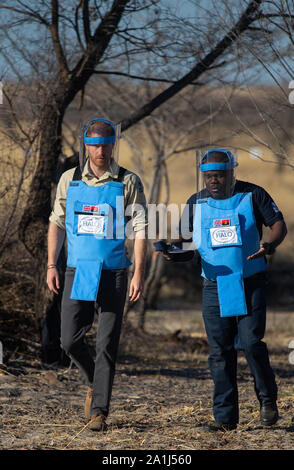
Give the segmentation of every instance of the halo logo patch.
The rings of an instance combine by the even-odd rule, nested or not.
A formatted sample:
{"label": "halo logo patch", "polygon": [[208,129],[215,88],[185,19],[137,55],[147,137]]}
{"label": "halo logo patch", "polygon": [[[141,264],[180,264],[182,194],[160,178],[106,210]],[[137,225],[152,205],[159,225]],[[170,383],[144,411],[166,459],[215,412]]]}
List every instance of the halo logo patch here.
{"label": "halo logo patch", "polygon": [[237,244],[238,242],[238,237],[237,235],[236,226],[230,226],[228,227],[224,226],[219,226],[221,227],[212,228],[210,229],[211,241],[212,246],[222,246],[226,245]]}
{"label": "halo logo patch", "polygon": [[78,217],[78,233],[81,234],[97,234],[102,235],[104,232],[104,218],[103,216],[95,215],[84,215],[80,214]]}

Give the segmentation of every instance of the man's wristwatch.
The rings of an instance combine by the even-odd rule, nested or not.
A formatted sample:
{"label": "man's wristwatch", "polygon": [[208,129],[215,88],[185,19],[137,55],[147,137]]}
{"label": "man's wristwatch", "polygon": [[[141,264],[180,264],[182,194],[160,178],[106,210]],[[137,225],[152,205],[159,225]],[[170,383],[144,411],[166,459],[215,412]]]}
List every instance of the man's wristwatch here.
{"label": "man's wristwatch", "polygon": [[262,246],[265,250],[265,254],[267,255],[271,255],[274,254],[275,250],[275,248],[272,243],[268,243],[266,242],[262,244]]}

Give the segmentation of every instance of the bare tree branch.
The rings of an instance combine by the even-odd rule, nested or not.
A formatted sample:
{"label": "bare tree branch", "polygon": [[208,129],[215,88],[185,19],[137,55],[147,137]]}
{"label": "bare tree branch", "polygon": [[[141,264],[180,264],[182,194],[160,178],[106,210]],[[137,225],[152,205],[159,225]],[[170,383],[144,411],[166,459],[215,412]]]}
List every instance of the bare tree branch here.
{"label": "bare tree branch", "polygon": [[114,0],[112,7],[109,12],[105,15],[100,24],[97,28],[94,34],[87,54],[84,54],[80,59],[74,68],[71,73],[72,79],[75,83],[77,81],[85,83],[92,74],[95,66],[96,66],[103,55],[116,29],[126,6],[130,0]]}
{"label": "bare tree branch", "polygon": [[75,24],[74,28],[77,36],[78,42],[80,46],[82,51],[85,53],[85,49],[82,43],[81,37],[80,35],[78,22],[79,12],[80,7],[81,9],[82,1],[84,0],[80,0],[80,1],[77,6],[75,10]]}
{"label": "bare tree branch", "polygon": [[83,18],[84,32],[86,43],[88,44],[90,43],[92,39],[90,30],[89,13],[89,1],[87,0],[82,0]]}
{"label": "bare tree branch", "polygon": [[58,0],[51,0],[52,16],[51,14],[52,19],[52,23],[50,26],[50,33],[51,31],[53,45],[55,52],[59,65],[60,70],[60,74],[65,84],[68,80],[68,72],[69,72],[67,63],[65,55],[59,39],[59,4]]}
{"label": "bare tree branch", "polygon": [[[121,76],[134,79],[137,80],[148,81],[162,83],[176,83],[176,81],[174,80],[162,79],[158,78],[146,77],[130,74],[122,72],[114,71],[95,70],[93,73],[99,75],[108,75]],[[191,85],[195,85],[199,86],[202,85],[198,82],[192,82]]]}
{"label": "bare tree branch", "polygon": [[258,9],[264,0],[252,0],[249,4],[245,11],[235,25],[213,49],[207,54],[203,60],[199,61],[193,69],[174,84],[151,100],[151,101],[142,107],[129,118],[124,120],[122,123],[122,131],[127,129],[154,111],[158,107],[174,96],[176,94],[193,81],[198,79],[231,45],[243,32],[247,30],[251,23],[255,22]]}
{"label": "bare tree branch", "polygon": [[36,12],[35,11],[33,12],[25,10],[22,10],[15,8],[7,6],[0,6],[0,9],[4,9],[10,11],[21,14],[22,15],[27,16],[36,20],[39,22],[40,22],[48,27],[50,27],[50,25],[46,20],[45,18],[44,18]]}

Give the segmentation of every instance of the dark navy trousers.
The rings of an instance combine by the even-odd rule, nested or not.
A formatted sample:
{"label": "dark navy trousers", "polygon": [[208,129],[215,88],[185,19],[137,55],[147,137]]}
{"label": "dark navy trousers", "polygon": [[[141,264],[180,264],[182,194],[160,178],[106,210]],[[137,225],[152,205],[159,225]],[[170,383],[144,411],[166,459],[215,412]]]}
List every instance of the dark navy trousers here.
{"label": "dark navy trousers", "polygon": [[75,272],[75,268],[67,268],[65,276],[65,285],[62,299],[61,316],[61,346],[81,371],[87,385],[93,389],[91,413],[108,415],[113,383],[123,315],[127,286],[127,270],[102,270],[96,305],[98,310],[98,328],[96,338],[96,360],[94,361],[84,337],[90,329],[94,319],[95,303],[90,301],[72,300],[70,296]]}
{"label": "dark navy trousers", "polygon": [[272,369],[270,365],[267,347],[262,340],[264,336],[266,323],[266,291],[267,283],[266,272],[262,272],[244,280],[248,315],[243,316],[229,317],[220,317],[219,305],[216,281],[204,280],[203,291],[203,317],[208,340],[210,345],[209,366],[214,384],[213,411],[215,420],[222,423],[237,423],[239,419],[239,414],[237,380],[237,349],[243,350],[254,381],[255,392],[260,403],[277,401],[277,387]]}

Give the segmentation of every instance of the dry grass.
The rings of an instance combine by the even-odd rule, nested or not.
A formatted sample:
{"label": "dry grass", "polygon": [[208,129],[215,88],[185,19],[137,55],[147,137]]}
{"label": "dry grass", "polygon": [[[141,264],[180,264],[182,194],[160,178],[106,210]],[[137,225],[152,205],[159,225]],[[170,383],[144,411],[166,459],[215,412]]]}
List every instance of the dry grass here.
{"label": "dry grass", "polygon": [[[294,337],[293,313],[269,312],[266,340],[271,351],[271,360],[279,386],[279,407],[281,418],[273,428],[264,428],[260,425],[258,408],[253,389],[253,382],[244,359],[240,355],[238,372],[240,404],[240,424],[237,430],[223,433],[207,433],[202,426],[212,419],[212,399],[213,387],[207,364],[207,347],[200,312],[189,309],[169,311],[147,312],[146,333],[140,333],[130,327],[123,333],[107,431],[99,435],[87,429],[87,423],[83,417],[83,405],[86,389],[81,383],[80,373],[76,370],[59,369],[49,371],[43,368],[37,359],[27,355],[13,357],[0,376],[0,405],[2,410],[1,449],[51,449],[134,450],[153,449],[157,450],[232,449],[293,449],[294,433],[290,432],[290,418],[294,416],[293,367],[288,361],[288,341]],[[180,327],[184,328],[180,334],[172,335]],[[134,325],[136,319],[134,314],[130,319]]]}

